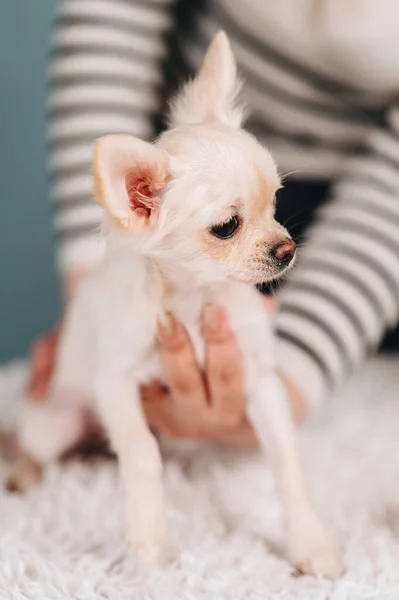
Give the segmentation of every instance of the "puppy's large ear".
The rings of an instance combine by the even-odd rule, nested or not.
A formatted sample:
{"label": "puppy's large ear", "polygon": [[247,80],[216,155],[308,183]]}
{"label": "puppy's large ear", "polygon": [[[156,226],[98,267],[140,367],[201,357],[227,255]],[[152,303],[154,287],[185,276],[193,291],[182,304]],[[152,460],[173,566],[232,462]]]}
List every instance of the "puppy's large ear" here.
{"label": "puppy's large ear", "polygon": [[169,122],[172,127],[179,125],[208,122],[217,120],[234,127],[240,127],[243,115],[243,109],[237,106],[236,102],[240,87],[237,77],[236,63],[226,34],[221,30],[214,38],[208,49],[202,66],[197,76],[181,90],[171,104]]}
{"label": "puppy's large ear", "polygon": [[119,134],[115,135],[107,135],[99,139],[95,144],[93,172],[96,198],[98,202],[105,206],[111,216],[120,227],[129,231],[136,231],[145,227],[153,227],[157,220],[162,194],[170,177],[169,158],[166,152],[149,143],[144,142],[129,135]]}

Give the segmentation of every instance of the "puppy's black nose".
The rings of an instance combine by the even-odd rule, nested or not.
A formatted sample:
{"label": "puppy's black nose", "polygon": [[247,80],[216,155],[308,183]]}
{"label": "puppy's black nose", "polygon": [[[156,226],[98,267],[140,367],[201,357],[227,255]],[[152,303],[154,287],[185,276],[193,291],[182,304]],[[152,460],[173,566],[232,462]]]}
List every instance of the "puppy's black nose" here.
{"label": "puppy's black nose", "polygon": [[292,260],[295,254],[296,249],[296,245],[294,241],[289,239],[286,239],[281,242],[277,244],[271,249],[271,253],[274,259],[276,259],[280,264],[284,266],[288,266]]}

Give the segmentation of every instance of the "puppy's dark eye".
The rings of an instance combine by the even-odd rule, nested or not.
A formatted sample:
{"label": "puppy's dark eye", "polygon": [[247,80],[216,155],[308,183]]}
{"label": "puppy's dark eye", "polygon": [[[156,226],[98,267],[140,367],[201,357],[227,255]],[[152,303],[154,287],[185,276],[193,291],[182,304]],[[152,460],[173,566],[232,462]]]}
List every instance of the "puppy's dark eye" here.
{"label": "puppy's dark eye", "polygon": [[238,216],[234,215],[229,220],[224,223],[213,226],[210,231],[215,236],[222,239],[227,239],[233,236],[239,227],[240,223]]}

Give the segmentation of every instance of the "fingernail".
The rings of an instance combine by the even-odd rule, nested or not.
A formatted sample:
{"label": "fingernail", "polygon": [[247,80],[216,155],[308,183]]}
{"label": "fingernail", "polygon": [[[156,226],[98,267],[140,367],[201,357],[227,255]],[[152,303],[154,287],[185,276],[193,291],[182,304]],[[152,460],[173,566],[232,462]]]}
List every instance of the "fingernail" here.
{"label": "fingernail", "polygon": [[216,332],[220,330],[221,326],[221,312],[219,308],[215,306],[206,306],[203,313],[204,323],[206,327],[209,331]]}
{"label": "fingernail", "polygon": [[172,315],[168,314],[167,314],[160,320],[159,321],[158,326],[159,332],[163,337],[168,338],[172,337],[174,334],[176,330],[176,323]]}

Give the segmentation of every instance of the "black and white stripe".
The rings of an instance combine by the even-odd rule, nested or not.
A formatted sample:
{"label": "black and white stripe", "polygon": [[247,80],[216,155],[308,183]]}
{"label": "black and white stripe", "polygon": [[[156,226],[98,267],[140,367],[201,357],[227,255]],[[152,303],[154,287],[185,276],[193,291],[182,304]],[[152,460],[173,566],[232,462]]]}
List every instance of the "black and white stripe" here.
{"label": "black and white stripe", "polygon": [[159,64],[165,55],[164,33],[170,28],[171,18],[168,2],[153,0],[128,2],[124,0],[66,0],[59,5],[50,46],[51,59],[49,76],[51,88],[48,108],[49,122],[48,137],[51,190],[55,205],[55,229],[59,239],[59,257],[61,268],[68,270],[77,267],[85,260],[97,260],[99,241],[95,233],[102,214],[101,208],[92,202],[91,158],[92,144],[97,137],[107,132],[130,132],[142,138],[150,138],[153,133],[152,118],[160,107],[159,92],[162,76]]}

